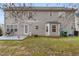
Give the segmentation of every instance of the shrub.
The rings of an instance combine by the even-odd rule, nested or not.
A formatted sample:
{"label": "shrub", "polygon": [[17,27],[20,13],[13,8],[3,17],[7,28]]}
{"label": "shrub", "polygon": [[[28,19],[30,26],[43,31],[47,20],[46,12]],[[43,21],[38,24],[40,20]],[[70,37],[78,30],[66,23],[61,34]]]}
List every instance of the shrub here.
{"label": "shrub", "polygon": [[67,32],[64,32],[64,36],[67,37]]}
{"label": "shrub", "polygon": [[38,35],[34,35],[34,37],[38,37]]}
{"label": "shrub", "polygon": [[0,36],[4,35],[2,33],[2,29],[0,27]]}
{"label": "shrub", "polygon": [[66,37],[67,37],[67,32],[61,31],[60,35]]}

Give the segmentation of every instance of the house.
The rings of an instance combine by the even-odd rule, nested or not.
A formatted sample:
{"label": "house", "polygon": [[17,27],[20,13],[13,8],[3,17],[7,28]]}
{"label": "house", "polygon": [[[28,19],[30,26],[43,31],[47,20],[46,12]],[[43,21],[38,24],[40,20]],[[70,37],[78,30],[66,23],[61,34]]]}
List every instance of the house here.
{"label": "house", "polygon": [[78,9],[75,13],[75,26],[77,32],[78,30],[78,36],[79,34],[79,11]]}
{"label": "house", "polygon": [[5,35],[9,34],[10,35],[17,36],[15,35],[25,36],[23,35],[28,35],[32,34],[33,35],[48,36],[60,36],[61,34],[61,32],[66,32],[68,36],[69,35],[74,35],[75,27],[75,18],[74,14],[76,10],[77,9],[70,8],[66,8],[60,7],[56,8],[58,7],[54,8],[56,7],[24,7],[26,8],[20,7],[16,7],[14,8],[5,8],[4,11],[5,16],[4,20],[5,19],[4,23],[5,29]]}

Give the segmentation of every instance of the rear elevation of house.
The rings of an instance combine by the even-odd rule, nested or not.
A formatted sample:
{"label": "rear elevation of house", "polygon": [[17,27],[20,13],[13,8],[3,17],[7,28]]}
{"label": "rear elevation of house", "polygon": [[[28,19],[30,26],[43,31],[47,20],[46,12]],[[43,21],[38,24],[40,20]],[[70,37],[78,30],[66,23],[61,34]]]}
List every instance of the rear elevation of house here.
{"label": "rear elevation of house", "polygon": [[51,7],[30,7],[32,8],[27,7],[25,8],[19,7],[15,8],[17,7],[13,8],[8,8],[4,9],[5,16],[4,20],[5,19],[4,25],[5,27],[5,35],[9,34],[10,35],[16,36],[17,35],[23,36],[26,35],[31,35],[29,34],[33,35],[48,36],[60,36],[61,34],[61,32],[67,32],[67,35],[74,35],[75,27],[75,18],[74,14],[76,10],[71,8],[65,8],[57,7],[59,8]]}

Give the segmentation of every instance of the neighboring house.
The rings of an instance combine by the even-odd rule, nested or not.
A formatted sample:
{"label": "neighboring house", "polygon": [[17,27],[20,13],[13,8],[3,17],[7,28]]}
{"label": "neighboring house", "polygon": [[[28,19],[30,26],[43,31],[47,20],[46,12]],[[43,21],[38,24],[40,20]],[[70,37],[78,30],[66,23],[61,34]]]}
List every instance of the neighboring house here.
{"label": "neighboring house", "polygon": [[75,27],[75,16],[74,14],[76,10],[71,8],[67,8],[57,7],[59,8],[51,7],[30,7],[32,8],[27,7],[25,8],[19,7],[15,8],[17,7],[13,8],[8,8],[4,9],[5,19],[4,17],[5,21],[4,23],[5,29],[5,36],[7,32],[8,33],[15,36],[16,35],[21,35],[19,36],[28,35],[31,33],[33,35],[48,36],[60,36],[60,34],[62,31],[67,32],[67,35],[74,35]]}

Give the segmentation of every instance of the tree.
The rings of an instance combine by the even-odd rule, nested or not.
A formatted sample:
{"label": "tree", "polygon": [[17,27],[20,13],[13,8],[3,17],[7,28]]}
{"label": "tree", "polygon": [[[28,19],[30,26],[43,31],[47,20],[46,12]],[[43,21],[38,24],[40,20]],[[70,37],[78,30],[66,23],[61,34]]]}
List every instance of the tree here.
{"label": "tree", "polygon": [[0,27],[0,36],[4,35],[2,33],[2,29]]}

